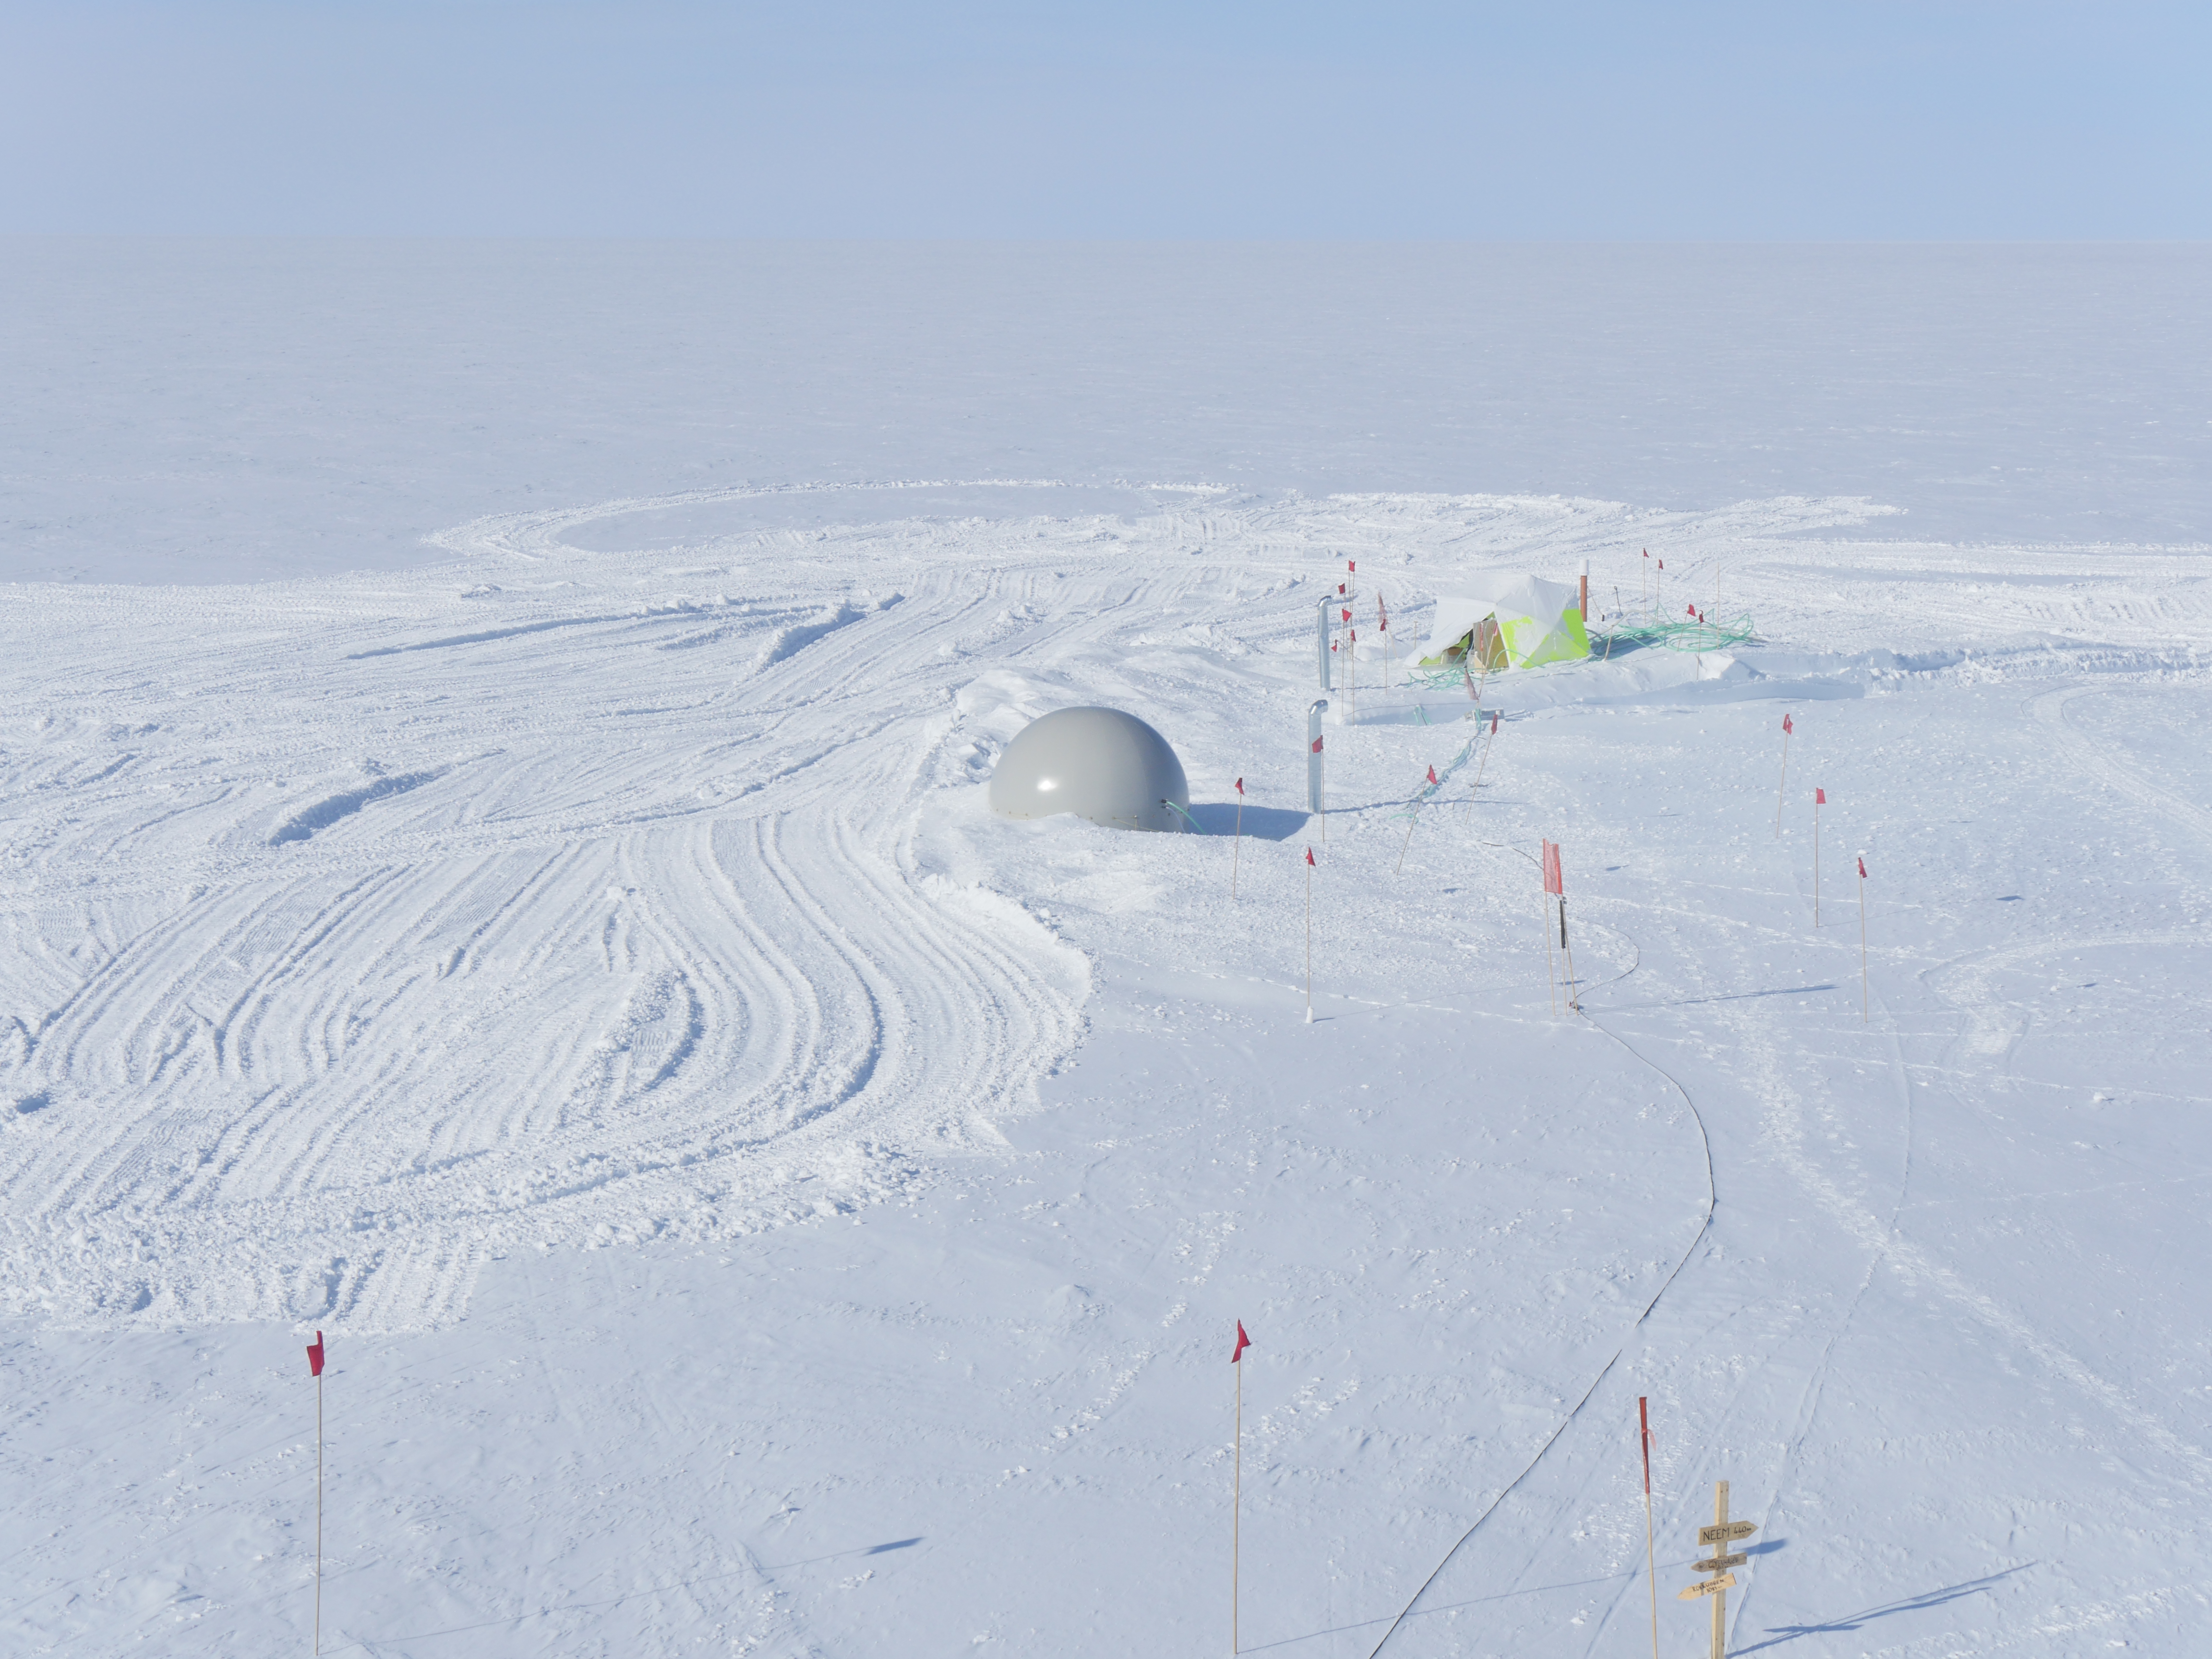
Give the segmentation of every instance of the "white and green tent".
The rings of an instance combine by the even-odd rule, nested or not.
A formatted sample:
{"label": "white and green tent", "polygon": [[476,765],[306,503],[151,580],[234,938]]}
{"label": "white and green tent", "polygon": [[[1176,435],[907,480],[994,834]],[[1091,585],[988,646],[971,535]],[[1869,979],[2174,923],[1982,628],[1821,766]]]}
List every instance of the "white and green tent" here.
{"label": "white and green tent", "polygon": [[1498,670],[1587,659],[1589,649],[1577,586],[1523,575],[1498,574],[1462,583],[1460,595],[1439,597],[1431,632],[1418,665],[1427,670],[1456,667],[1463,662],[1476,669]]}

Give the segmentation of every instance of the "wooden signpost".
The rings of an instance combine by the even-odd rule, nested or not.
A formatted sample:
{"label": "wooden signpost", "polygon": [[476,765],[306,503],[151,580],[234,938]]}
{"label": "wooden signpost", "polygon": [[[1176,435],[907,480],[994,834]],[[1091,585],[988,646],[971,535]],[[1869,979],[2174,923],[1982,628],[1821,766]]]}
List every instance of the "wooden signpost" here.
{"label": "wooden signpost", "polygon": [[1709,1596],[1712,1604],[1710,1659],[1724,1659],[1726,1590],[1737,1583],[1729,1569],[1747,1562],[1747,1553],[1730,1551],[1728,1546],[1759,1530],[1754,1523],[1729,1521],[1729,1482],[1716,1482],[1715,1523],[1698,1528],[1698,1544],[1713,1548],[1712,1555],[1692,1563],[1695,1570],[1714,1575],[1679,1592],[1678,1599],[1686,1601]]}

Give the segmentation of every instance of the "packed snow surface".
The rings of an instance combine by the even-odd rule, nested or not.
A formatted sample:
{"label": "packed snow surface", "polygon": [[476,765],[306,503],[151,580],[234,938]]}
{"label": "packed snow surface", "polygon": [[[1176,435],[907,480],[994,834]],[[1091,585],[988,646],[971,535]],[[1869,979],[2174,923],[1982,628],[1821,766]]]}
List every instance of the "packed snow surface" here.
{"label": "packed snow surface", "polygon": [[[261,1655],[304,1647],[313,1611],[314,1402],[301,1345],[329,1337],[324,1651],[385,1655],[1218,1652],[1230,1644],[1233,1387],[1242,1376],[1241,1644],[1279,1655],[1639,1655],[1652,1641],[1636,1401],[1650,1397],[1662,1650],[1703,1651],[1705,1607],[1677,1601],[1719,1478],[1757,1532],[1729,1604],[1736,1653],[2194,1654],[2212,1644],[2207,900],[2212,890],[2212,569],[2187,549],[1914,543],[1866,500],[1775,498],[1693,512],[1561,497],[1351,495],[1260,502],[1201,486],[1147,487],[1091,511],[1077,486],[927,479],[971,511],[898,517],[889,490],[718,489],[483,518],[444,530],[428,568],[228,586],[23,586],[8,590],[0,1103],[9,1652]],[[1488,680],[1478,724],[1464,688],[1407,689],[1402,653],[1457,578],[1506,570],[1572,580],[1588,564],[1596,609],[1756,619],[1753,642],[1711,654],[1649,648]],[[1028,719],[1074,702],[1129,708],[1176,745],[1204,835],[1142,836],[988,812],[992,762]],[[1316,611],[1351,560],[1361,640],[1331,697],[1326,820],[1304,811]],[[1559,1005],[1534,854],[1561,843],[1581,1013]]]}
{"label": "packed snow surface", "polygon": [[[999,512],[957,480],[1056,479],[1081,489],[1039,493],[1032,512],[1146,509],[1148,483],[1228,484],[1258,499],[1400,489],[1599,496],[1678,508],[1790,494],[1876,495],[1902,511],[1862,538],[2204,544],[2212,520],[2212,245],[1631,246],[678,242],[0,238],[0,580],[227,581],[422,565],[424,537],[470,517],[766,481],[934,481],[892,504],[857,495],[765,494],[717,529]],[[635,525],[579,526],[584,545],[635,546]]]}

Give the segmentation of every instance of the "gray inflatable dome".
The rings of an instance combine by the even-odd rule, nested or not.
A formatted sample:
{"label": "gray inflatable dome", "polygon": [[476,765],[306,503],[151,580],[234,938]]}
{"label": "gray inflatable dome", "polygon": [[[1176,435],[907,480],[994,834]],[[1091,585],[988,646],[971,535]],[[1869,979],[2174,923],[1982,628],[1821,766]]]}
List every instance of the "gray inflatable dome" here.
{"label": "gray inflatable dome", "polygon": [[993,810],[1011,818],[1036,819],[1070,812],[1107,827],[1164,831],[1182,830],[1185,821],[1163,801],[1187,811],[1189,802],[1186,775],[1172,748],[1151,726],[1129,714],[1105,708],[1081,707],[1056,710],[1035,720],[1013,738],[997,762],[988,796]]}

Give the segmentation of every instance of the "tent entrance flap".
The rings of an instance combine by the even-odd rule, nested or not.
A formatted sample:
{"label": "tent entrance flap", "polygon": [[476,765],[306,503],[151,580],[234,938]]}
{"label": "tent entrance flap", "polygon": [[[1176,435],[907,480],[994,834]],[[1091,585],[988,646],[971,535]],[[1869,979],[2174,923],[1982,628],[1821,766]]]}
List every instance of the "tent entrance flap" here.
{"label": "tent entrance flap", "polygon": [[1577,590],[1572,586],[1524,576],[1497,578],[1469,584],[1475,590],[1462,596],[1439,597],[1431,636],[1417,666],[1434,672],[1479,665],[1494,671],[1510,666],[1533,667],[1553,662],[1587,659],[1589,646]]}
{"label": "tent entrance flap", "polygon": [[1471,668],[1484,672],[1503,671],[1509,664],[1504,636],[1494,615],[1488,616],[1436,656],[1419,659],[1419,665],[1424,667],[1450,667],[1464,662]]}

